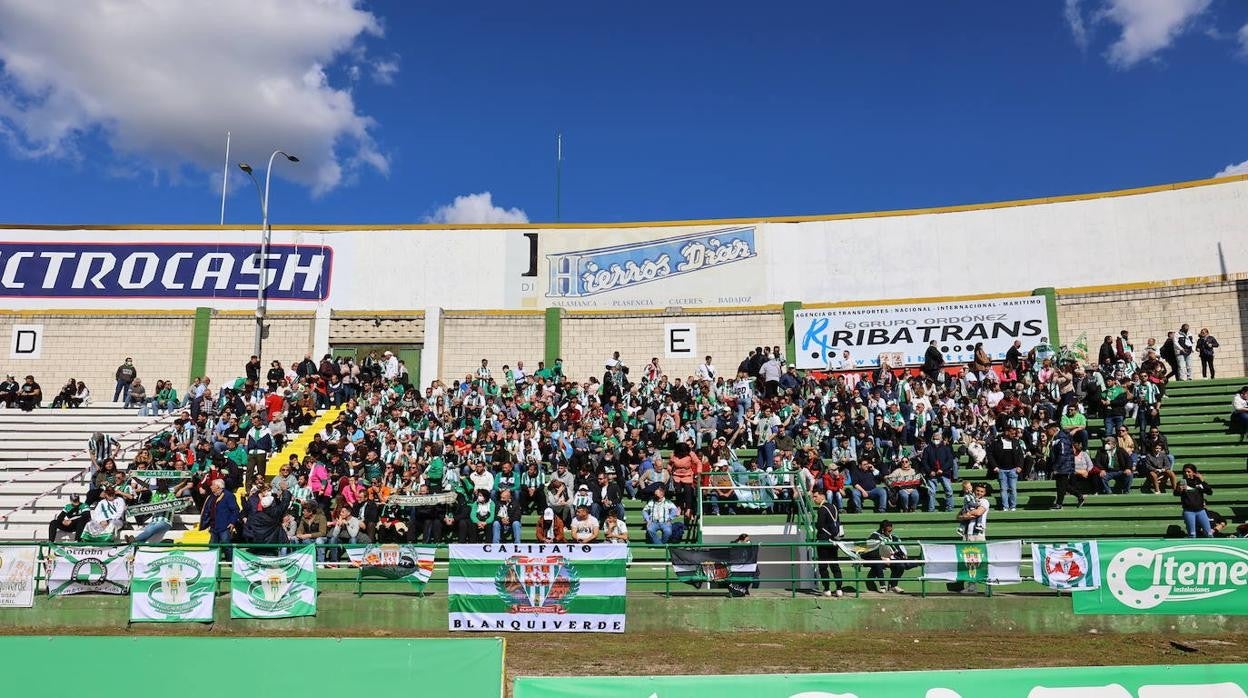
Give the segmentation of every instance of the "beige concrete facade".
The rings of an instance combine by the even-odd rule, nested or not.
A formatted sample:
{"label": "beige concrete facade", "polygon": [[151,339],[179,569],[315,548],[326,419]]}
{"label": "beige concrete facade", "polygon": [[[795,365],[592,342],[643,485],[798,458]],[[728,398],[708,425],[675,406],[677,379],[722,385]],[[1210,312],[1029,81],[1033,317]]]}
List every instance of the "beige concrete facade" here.
{"label": "beige concrete facade", "polygon": [[[190,373],[195,315],[190,311],[51,311],[0,313],[0,337],[11,340],[14,324],[42,327],[42,350],[39,358],[13,358],[7,350],[0,358],[0,373],[34,374],[51,397],[70,376],[86,381],[98,401],[112,399],[113,372],[126,356],[133,357],[145,384],[152,387],[158,379],[172,379],[180,394]],[[640,371],[651,357],[657,357],[668,376],[686,378],[708,353],[722,376],[729,376],[749,350],[758,345],[785,345],[783,312],[775,307],[679,312],[563,312],[560,351],[567,375],[582,380],[601,375],[604,363],[617,349],[628,366]],[[1248,376],[1245,329],[1248,324],[1248,277],[1246,273],[1226,280],[1125,289],[1058,290],[1057,311],[1061,341],[1068,344],[1084,333],[1094,354],[1103,336],[1127,328],[1141,348],[1150,335],[1164,342],[1165,334],[1187,321],[1194,331],[1207,326],[1220,342],[1216,364],[1220,376]],[[521,360],[531,372],[545,356],[545,317],[542,312],[446,311],[426,330],[421,311],[379,316],[346,312],[335,315],[326,330],[333,343],[423,343],[428,331],[439,375],[448,382],[474,371],[484,357],[497,372]],[[216,311],[210,320],[205,372],[218,386],[240,375],[253,346],[254,321],[250,313]],[[288,364],[312,350],[316,323],[312,313],[279,313],[269,316],[270,334],[264,354]],[[665,327],[671,323],[694,326],[697,337],[693,353],[681,358],[665,356]],[[426,385],[434,376],[422,376]]]}
{"label": "beige concrete facade", "polygon": [[[1220,343],[1215,359],[1215,367],[1219,376],[1243,376],[1248,372],[1248,357],[1245,353],[1245,327],[1248,323],[1248,274],[1225,281],[1120,291],[1110,290],[1088,293],[1058,293],[1058,313],[1061,342],[1069,344],[1086,332],[1092,361],[1105,335],[1117,336],[1122,329],[1128,329],[1137,349],[1144,347],[1149,336],[1156,338],[1159,347],[1165,340],[1167,331],[1177,331],[1181,324],[1188,323],[1193,333],[1207,327]],[[1193,371],[1199,376],[1199,359],[1193,359]]]}
{"label": "beige concrete facade", "polygon": [[0,336],[9,342],[15,325],[42,326],[42,351],[39,359],[13,359],[7,346],[0,358],[0,372],[15,374],[20,382],[27,374],[34,375],[44,391],[46,399],[51,400],[68,378],[73,377],[86,383],[91,390],[93,401],[110,401],[113,396],[115,370],[128,357],[133,358],[139,376],[150,391],[158,379],[172,379],[180,392],[186,387],[191,354],[194,316],[192,312],[63,314],[52,311],[45,314],[0,314]]}
{"label": "beige concrete facade", "polygon": [[541,312],[506,313],[486,312],[447,312],[442,316],[439,375],[448,386],[452,380],[462,379],[476,370],[482,358],[487,359],[495,377],[501,380],[503,364],[515,367],[518,361],[523,361],[526,372],[536,371],[545,351],[545,318]]}
{"label": "beige concrete facade", "polygon": [[[562,355],[566,374],[581,379],[593,375],[601,378],[606,360],[616,351],[620,351],[622,361],[633,370],[639,371],[655,357],[670,378],[691,376],[709,353],[719,375],[733,376],[737,366],[755,346],[785,346],[783,313],[778,309],[713,312],[650,313],[565,313],[562,323]],[[666,325],[687,324],[696,328],[696,345],[691,355],[680,357],[665,357]]]}

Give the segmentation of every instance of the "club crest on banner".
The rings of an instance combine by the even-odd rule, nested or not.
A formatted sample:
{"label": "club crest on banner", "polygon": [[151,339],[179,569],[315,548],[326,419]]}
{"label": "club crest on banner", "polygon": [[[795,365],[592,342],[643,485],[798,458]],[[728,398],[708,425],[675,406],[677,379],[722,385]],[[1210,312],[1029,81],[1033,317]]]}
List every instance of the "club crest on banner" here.
{"label": "club crest on banner", "polygon": [[576,597],[580,588],[579,575],[563,555],[515,555],[508,558],[498,569],[494,580],[499,597],[510,604],[508,611],[512,613],[567,613],[566,605]]}
{"label": "club crest on banner", "polygon": [[1064,586],[1079,586],[1083,581],[1091,569],[1087,557],[1079,550],[1069,547],[1055,547],[1046,551],[1042,561],[1045,572],[1052,583]]}

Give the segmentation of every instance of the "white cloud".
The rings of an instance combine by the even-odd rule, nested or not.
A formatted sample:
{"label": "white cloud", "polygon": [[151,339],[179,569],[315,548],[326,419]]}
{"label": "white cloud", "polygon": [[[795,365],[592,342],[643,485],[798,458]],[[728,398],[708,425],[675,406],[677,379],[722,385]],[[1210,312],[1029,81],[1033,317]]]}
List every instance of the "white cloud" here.
{"label": "white cloud", "polygon": [[389,59],[382,59],[371,61],[372,73],[372,77],[375,82],[382,85],[392,85],[399,70],[397,56]]}
{"label": "white cloud", "polygon": [[1235,164],[1229,165],[1213,175],[1216,178],[1244,174],[1248,174],[1248,160]]}
{"label": "white cloud", "polygon": [[1106,55],[1110,63],[1121,68],[1129,68],[1142,61],[1150,58],[1171,45],[1175,39],[1193,26],[1193,22],[1209,8],[1212,0],[1107,0],[1097,16],[1120,26],[1121,35],[1109,48]]}
{"label": "white cloud", "polygon": [[439,207],[432,215],[425,218],[427,223],[461,224],[529,223],[528,215],[519,208],[505,208],[492,204],[492,193],[488,192],[457,196],[451,204]]}
{"label": "white cloud", "polygon": [[180,0],[174,3],[145,0],[77,0],[70,6],[45,0],[0,0],[0,133],[18,153],[28,157],[76,158],[81,137],[98,132],[108,143],[117,161],[178,175],[184,166],[220,172],[225,130],[233,131],[232,158],[263,167],[272,148],[281,148],[299,156],[303,163],[278,168],[278,173],[323,193],[347,181],[363,165],[386,174],[389,160],[373,140],[374,120],[358,112],[350,92],[330,85],[325,68],[358,48],[363,38],[381,35],[381,23],[354,0]]}
{"label": "white cloud", "polygon": [[1248,23],[1246,23],[1238,32],[1239,51],[1242,56],[1248,57]]}
{"label": "white cloud", "polygon": [[1089,43],[1087,28],[1080,7],[1081,0],[1065,0],[1064,15],[1072,34],[1073,39],[1081,51],[1086,49]]}

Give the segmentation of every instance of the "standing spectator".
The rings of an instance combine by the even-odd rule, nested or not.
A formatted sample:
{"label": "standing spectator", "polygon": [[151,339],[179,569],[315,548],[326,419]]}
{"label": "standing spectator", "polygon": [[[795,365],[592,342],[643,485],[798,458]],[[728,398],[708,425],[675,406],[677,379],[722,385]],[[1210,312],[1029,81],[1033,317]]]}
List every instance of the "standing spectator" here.
{"label": "standing spectator", "polygon": [[1183,466],[1183,478],[1174,489],[1174,495],[1180,498],[1188,538],[1212,537],[1211,525],[1206,508],[1206,497],[1214,492],[1203,476],[1195,465],[1190,463]]}
{"label": "standing spectator", "polygon": [[843,597],[842,582],[843,573],[839,563],[839,549],[835,542],[842,537],[842,530],[839,511],[826,497],[821,490],[816,490],[811,494],[815,509],[816,540],[818,544],[815,551],[818,562],[817,569],[823,597]]}
{"label": "standing spectator", "polygon": [[105,461],[116,457],[120,450],[120,444],[112,437],[97,431],[88,439],[86,448],[91,464],[91,477],[102,466]]}
{"label": "standing spectator", "polygon": [[1174,331],[1168,331],[1166,340],[1162,345],[1158,353],[1165,362],[1171,368],[1165,377],[1167,378],[1179,376],[1179,365],[1178,350]]}
{"label": "standing spectator", "polygon": [[254,384],[258,384],[261,378],[260,374],[262,369],[261,362],[258,356],[252,355],[244,367],[246,380]]}
{"label": "standing spectator", "polygon": [[252,423],[246,435],[246,454],[247,452],[245,479],[246,486],[250,489],[253,484],[264,481],[268,459],[274,450],[274,443],[272,435],[264,424],[256,417]]}
{"label": "standing spectator", "polygon": [[1178,365],[1179,371],[1178,380],[1183,381],[1191,380],[1193,376],[1192,367],[1192,355],[1195,349],[1195,340],[1190,333],[1190,329],[1188,323],[1182,323],[1176,339],[1176,348],[1178,356]]}
{"label": "standing spectator", "polygon": [[1212,379],[1216,378],[1216,374],[1214,363],[1215,350],[1220,346],[1217,340],[1210,332],[1207,328],[1201,328],[1196,344],[1196,350],[1200,358],[1202,373],[1202,378],[1206,378]]}
{"label": "standing spectator", "polygon": [[1048,466],[1054,477],[1056,489],[1056,500],[1052,509],[1059,510],[1063,508],[1064,499],[1068,493],[1076,495],[1080,506],[1084,504],[1085,498],[1075,487],[1073,480],[1075,469],[1076,446],[1067,432],[1061,430],[1057,422],[1049,422],[1045,428],[1050,443],[1048,455]]}
{"label": "standing spectator", "polygon": [[113,402],[123,402],[123,404],[128,404],[131,385],[138,376],[136,368],[131,357],[126,357],[123,363],[115,370],[115,377],[116,381]]}
{"label": "standing spectator", "polygon": [[927,481],[927,496],[926,512],[934,512],[936,508],[938,486],[943,489],[945,496],[944,511],[952,511],[954,502],[952,483],[957,477],[957,462],[952,450],[943,440],[943,435],[935,433],[932,442],[923,452],[920,469]]}
{"label": "standing spectator", "polygon": [[697,380],[707,382],[713,382],[718,375],[712,361],[712,355],[706,355],[703,364],[699,365],[696,370]]}
{"label": "standing spectator", "polygon": [[[956,518],[959,523],[959,531],[964,541],[981,542],[986,540],[988,513],[990,509],[990,502],[987,496],[987,485],[983,483],[975,483],[972,488]],[[975,593],[977,588],[975,583],[956,582],[948,585],[950,590],[968,593]]]}
{"label": "standing spectator", "polygon": [[283,369],[280,361],[276,360],[271,362],[271,367],[267,372],[265,378],[270,393],[277,391],[278,386],[285,377],[285,370]]}
{"label": "standing spectator", "polygon": [[987,468],[989,475],[996,473],[1000,487],[1001,511],[1015,511],[1017,506],[1017,483],[1024,470],[1025,456],[1025,447],[1020,439],[1021,431],[1016,425],[1008,425],[1001,436],[994,440],[987,449]]}
{"label": "standing spectator", "polygon": [[240,513],[237,501],[232,493],[226,491],[224,480],[217,478],[210,483],[210,493],[205,502],[200,517],[200,530],[208,530],[210,534],[210,545],[227,545],[221,551],[221,558],[227,560],[232,559],[231,549],[227,546],[232,542],[240,517]]}
{"label": "standing spectator", "polygon": [[783,365],[778,357],[768,352],[768,360],[760,366],[759,373],[760,377],[764,385],[764,397],[767,399],[773,399],[778,396],[779,382],[784,369]]}

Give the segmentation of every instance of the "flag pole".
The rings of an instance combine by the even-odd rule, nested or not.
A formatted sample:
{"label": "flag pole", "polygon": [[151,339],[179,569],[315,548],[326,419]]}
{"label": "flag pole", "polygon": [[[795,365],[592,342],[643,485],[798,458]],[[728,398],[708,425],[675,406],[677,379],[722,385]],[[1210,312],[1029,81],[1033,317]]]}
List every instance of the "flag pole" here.
{"label": "flag pole", "polygon": [[227,130],[227,139],[225,153],[225,164],[223,172],[222,196],[220,214],[220,225],[224,225],[224,217],[226,202],[229,168],[230,138],[230,131]]}
{"label": "flag pole", "polygon": [[556,178],[556,222],[561,222],[561,173],[562,151],[562,136],[560,132],[557,136]]}

